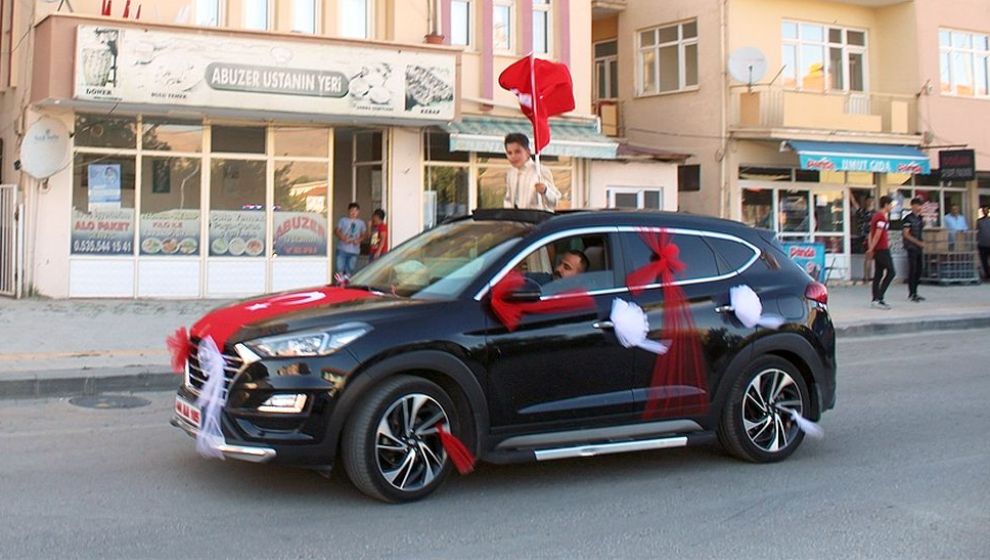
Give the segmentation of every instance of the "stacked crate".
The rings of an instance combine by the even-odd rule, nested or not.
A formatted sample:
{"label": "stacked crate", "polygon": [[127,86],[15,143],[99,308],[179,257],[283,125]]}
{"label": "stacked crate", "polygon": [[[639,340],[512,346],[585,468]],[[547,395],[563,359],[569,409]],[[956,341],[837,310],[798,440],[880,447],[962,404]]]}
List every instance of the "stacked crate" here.
{"label": "stacked crate", "polygon": [[978,264],[976,231],[950,232],[943,228],[926,228],[923,232],[923,239],[925,243],[923,262],[922,281],[928,283],[947,284],[980,283]]}

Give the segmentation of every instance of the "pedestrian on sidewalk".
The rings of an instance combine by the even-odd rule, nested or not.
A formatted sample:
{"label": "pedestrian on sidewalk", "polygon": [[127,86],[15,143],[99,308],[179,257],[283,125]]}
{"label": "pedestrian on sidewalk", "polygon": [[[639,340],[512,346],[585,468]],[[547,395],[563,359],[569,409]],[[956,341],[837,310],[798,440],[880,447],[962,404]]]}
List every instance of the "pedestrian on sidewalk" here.
{"label": "pedestrian on sidewalk", "polygon": [[[874,207],[875,201],[873,196],[867,194],[859,204],[855,195],[850,196],[850,203],[856,207],[855,216],[855,226],[857,234],[853,238],[853,253],[865,252],[868,247],[868,242],[872,218],[875,213]],[[863,258],[863,282],[870,282],[872,278],[872,260],[869,258]]]}
{"label": "pedestrian on sidewalk", "polygon": [[[954,251],[955,241],[959,234],[968,230],[968,226],[965,217],[960,214],[960,208],[956,203],[950,206],[950,213],[944,216],[944,224],[948,231],[948,246],[950,251]],[[963,249],[969,249],[964,246]]]}
{"label": "pedestrian on sidewalk", "polygon": [[355,271],[361,243],[366,235],[366,225],[360,218],[360,206],[357,202],[353,202],[348,205],[347,216],[340,219],[334,233],[338,239],[336,259],[336,274],[340,276],[341,280],[346,281]]}
{"label": "pedestrian on sidewalk", "polygon": [[924,221],[921,215],[923,201],[918,197],[911,199],[911,212],[902,219],[903,243],[908,255],[908,282],[909,300],[917,303],[926,300],[919,295],[917,291],[922,272],[924,243],[923,238]]}
{"label": "pedestrian on sidewalk", "polygon": [[387,252],[388,248],[388,227],[385,221],[385,210],[378,208],[373,212],[369,227],[370,235],[369,262],[375,261]]}
{"label": "pedestrian on sidewalk", "polygon": [[885,293],[893,279],[895,274],[893,263],[889,248],[889,214],[892,202],[892,197],[884,195],[879,199],[879,208],[871,220],[870,235],[868,241],[867,258],[872,258],[875,262],[872,289],[872,298],[871,307],[880,309],[889,310],[890,306],[884,300]]}
{"label": "pedestrian on sidewalk", "polygon": [[978,244],[979,256],[985,279],[990,281],[990,206],[985,206],[981,208],[981,217],[977,220]]}

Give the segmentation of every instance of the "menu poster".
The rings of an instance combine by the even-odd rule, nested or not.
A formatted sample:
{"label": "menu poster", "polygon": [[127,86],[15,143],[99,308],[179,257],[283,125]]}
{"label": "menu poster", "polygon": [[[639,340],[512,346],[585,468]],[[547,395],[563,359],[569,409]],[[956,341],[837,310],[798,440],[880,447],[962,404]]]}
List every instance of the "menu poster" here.
{"label": "menu poster", "polygon": [[274,238],[274,252],[279,255],[286,256],[327,256],[327,224],[325,215],[320,213],[304,212],[276,212],[274,216],[275,233]]}
{"label": "menu poster", "polygon": [[265,211],[217,211],[210,211],[210,221],[209,236],[210,248],[209,255],[214,256],[261,256],[265,250],[266,216]]}
{"label": "menu poster", "polygon": [[89,212],[105,209],[119,209],[121,205],[121,164],[89,164],[87,169],[88,179]]}
{"label": "menu poster", "polygon": [[118,209],[96,210],[86,213],[73,209],[71,244],[73,254],[126,255],[133,255],[134,217],[134,209]]}
{"label": "menu poster", "polygon": [[145,255],[195,255],[199,253],[200,210],[176,209],[162,212],[142,214],[140,218],[140,254]]}

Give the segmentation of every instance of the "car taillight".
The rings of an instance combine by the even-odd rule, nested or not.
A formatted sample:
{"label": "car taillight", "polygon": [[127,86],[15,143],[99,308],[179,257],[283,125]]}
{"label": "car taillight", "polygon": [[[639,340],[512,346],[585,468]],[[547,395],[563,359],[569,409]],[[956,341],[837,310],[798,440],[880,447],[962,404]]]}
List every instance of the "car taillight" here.
{"label": "car taillight", "polygon": [[807,285],[805,292],[805,297],[811,300],[819,303],[826,306],[828,302],[828,292],[826,286],[819,282],[812,282]]}

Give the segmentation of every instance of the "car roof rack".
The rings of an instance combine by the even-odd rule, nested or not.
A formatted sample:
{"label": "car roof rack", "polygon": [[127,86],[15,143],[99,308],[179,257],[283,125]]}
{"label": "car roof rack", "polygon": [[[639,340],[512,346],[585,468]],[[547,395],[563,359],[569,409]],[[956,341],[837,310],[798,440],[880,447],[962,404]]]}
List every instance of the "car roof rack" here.
{"label": "car roof rack", "polygon": [[553,217],[555,213],[539,210],[523,209],[483,208],[474,210],[472,217],[477,220],[513,221],[531,223],[541,223]]}

